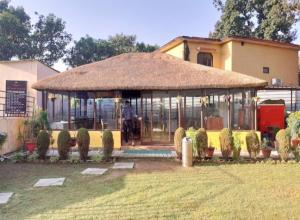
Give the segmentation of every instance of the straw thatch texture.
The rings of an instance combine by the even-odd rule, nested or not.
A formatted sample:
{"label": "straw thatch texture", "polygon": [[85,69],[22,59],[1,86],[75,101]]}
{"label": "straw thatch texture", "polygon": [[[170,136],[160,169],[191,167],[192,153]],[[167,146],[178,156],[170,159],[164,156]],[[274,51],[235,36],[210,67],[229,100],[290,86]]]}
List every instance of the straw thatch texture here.
{"label": "straw thatch texture", "polygon": [[96,62],[78,67],[37,82],[32,87],[38,90],[61,91],[75,91],[118,90],[181,90],[207,88],[236,88],[263,87],[267,85],[266,81],[260,79],[237,73],[209,67],[197,64],[190,63],[166,54],[157,52],[151,53],[131,53],[119,55],[102,61]]}

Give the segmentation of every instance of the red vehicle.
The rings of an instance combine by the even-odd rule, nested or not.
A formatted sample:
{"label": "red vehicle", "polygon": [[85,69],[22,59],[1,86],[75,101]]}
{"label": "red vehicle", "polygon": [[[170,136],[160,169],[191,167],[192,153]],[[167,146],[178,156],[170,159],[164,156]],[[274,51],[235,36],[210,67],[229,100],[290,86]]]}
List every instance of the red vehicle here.
{"label": "red vehicle", "polygon": [[258,129],[263,134],[267,133],[268,134],[274,130],[275,129],[284,129],[285,127],[285,105],[283,104],[260,104],[258,107],[257,111],[257,115]]}

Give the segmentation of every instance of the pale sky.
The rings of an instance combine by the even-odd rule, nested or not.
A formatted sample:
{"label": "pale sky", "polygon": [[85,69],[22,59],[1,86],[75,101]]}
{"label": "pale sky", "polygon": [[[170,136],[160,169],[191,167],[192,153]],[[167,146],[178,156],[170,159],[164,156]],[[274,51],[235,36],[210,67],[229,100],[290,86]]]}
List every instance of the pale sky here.
{"label": "pale sky", "polygon": [[[72,34],[74,40],[78,40],[81,36],[89,35],[95,38],[106,38],[117,33],[132,34],[137,35],[137,40],[145,43],[162,45],[174,38],[181,35],[207,37],[210,31],[213,31],[215,23],[219,18],[220,14],[214,7],[211,0],[11,0],[11,4],[15,6],[23,6],[34,22],[37,17],[34,13],[36,11],[41,14],[45,15],[52,13],[66,21],[66,27],[68,32]],[[61,71],[67,68],[61,61],[53,67]],[[300,44],[300,36],[294,43]],[[296,27],[300,33],[300,24]]]}

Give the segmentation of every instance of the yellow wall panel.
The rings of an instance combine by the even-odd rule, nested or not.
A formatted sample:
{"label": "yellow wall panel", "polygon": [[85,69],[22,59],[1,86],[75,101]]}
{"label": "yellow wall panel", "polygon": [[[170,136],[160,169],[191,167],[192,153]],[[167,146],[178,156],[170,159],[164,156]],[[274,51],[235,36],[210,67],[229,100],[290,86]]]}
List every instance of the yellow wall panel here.
{"label": "yellow wall panel", "polygon": [[[90,139],[90,148],[97,148],[102,147],[102,132],[100,131],[89,131]],[[119,131],[112,131],[114,140],[114,148],[116,149],[120,149],[121,147],[121,132]],[[52,132],[52,136],[54,139],[54,144],[50,147],[57,148],[57,141],[58,135],[60,131],[56,130]],[[69,131],[71,136],[72,137],[76,137],[77,133],[77,131]]]}

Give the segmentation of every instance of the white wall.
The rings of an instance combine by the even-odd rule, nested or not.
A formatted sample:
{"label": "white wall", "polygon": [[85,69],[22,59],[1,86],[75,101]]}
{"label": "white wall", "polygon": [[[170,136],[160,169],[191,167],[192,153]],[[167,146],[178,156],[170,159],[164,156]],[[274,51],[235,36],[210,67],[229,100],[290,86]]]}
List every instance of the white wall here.
{"label": "white wall", "polygon": [[[38,107],[42,107],[42,102],[41,93],[31,88],[32,84],[33,84],[37,81],[58,73],[58,72],[51,68],[37,61],[33,60],[26,60],[22,61],[0,61],[0,90],[5,91],[6,89],[6,80],[12,80],[27,81],[27,95],[35,98],[35,101]],[[8,139],[7,143],[3,146],[2,153],[8,153],[16,150],[20,148],[20,144],[17,139],[18,135],[18,129],[20,121],[24,118],[2,118],[0,113],[0,131],[8,133]],[[3,98],[0,102],[4,105],[5,101]]]}

